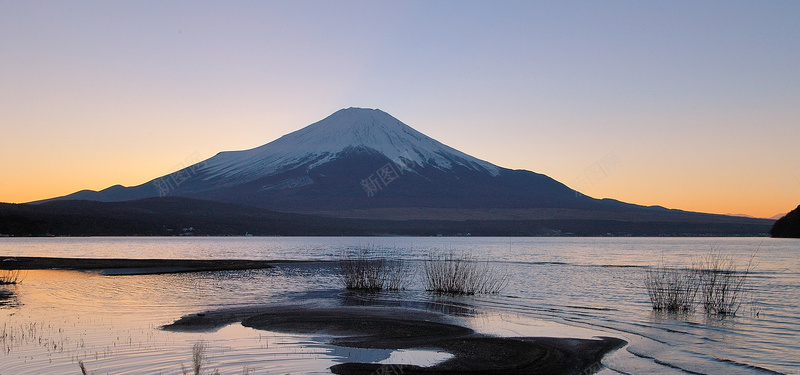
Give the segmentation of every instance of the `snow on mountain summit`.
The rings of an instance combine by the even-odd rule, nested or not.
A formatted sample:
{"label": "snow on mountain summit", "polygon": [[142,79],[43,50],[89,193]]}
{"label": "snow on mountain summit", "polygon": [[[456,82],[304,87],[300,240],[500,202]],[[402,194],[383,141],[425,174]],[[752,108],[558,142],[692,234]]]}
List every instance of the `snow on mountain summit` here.
{"label": "snow on mountain summit", "polygon": [[241,151],[223,152],[205,161],[200,169],[207,179],[218,178],[253,179],[286,171],[303,166],[310,169],[334,160],[345,152],[362,149],[367,149],[382,154],[388,159],[397,161],[398,165],[410,171],[414,168],[431,166],[443,170],[453,169],[454,164],[474,170],[487,172],[494,176],[499,175],[499,168],[491,163],[475,158],[443,144],[419,132],[388,114],[377,109],[349,108],[337,111],[326,118],[257,148]]}

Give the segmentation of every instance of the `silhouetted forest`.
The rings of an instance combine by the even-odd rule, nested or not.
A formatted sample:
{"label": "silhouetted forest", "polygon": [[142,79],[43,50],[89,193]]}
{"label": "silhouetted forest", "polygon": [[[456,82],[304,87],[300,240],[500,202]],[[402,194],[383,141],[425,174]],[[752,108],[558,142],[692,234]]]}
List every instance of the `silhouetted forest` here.
{"label": "silhouetted forest", "polygon": [[390,235],[435,236],[627,236],[750,236],[767,235],[773,221],[756,219],[737,222],[690,222],[587,220],[483,220],[449,221],[411,220],[403,221],[348,219],[281,213],[248,206],[183,198],[163,197],[124,202],[58,201],[35,205],[27,204],[0,204],[0,235],[7,236],[169,236],[188,235],[211,236],[241,236],[249,234],[259,236],[367,236]]}
{"label": "silhouetted forest", "polygon": [[772,237],[787,238],[800,238],[800,204],[799,206],[782,218],[776,221],[771,229],[770,233]]}

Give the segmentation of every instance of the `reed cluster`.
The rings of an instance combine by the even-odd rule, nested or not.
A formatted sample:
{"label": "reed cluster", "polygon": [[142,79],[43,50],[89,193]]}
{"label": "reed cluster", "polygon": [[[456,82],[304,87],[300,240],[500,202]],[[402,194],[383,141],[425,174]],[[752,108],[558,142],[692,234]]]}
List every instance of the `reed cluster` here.
{"label": "reed cluster", "polygon": [[753,263],[752,256],[745,269],[739,270],[730,256],[723,256],[717,253],[712,253],[702,259],[699,268],[701,283],[700,292],[702,306],[707,313],[721,315],[735,315],[741,307],[747,279],[752,271]]}
{"label": "reed cluster", "polygon": [[645,286],[649,295],[653,309],[659,311],[665,311],[673,313],[687,313],[693,310],[695,305],[695,299],[699,286],[695,268],[686,269],[678,268],[672,268],[662,264],[661,266],[649,269],[645,277]]}
{"label": "reed cluster", "polygon": [[376,291],[382,290],[386,279],[386,259],[370,259],[363,257],[344,259],[339,261],[340,274],[340,280],[348,290],[353,290]]}
{"label": "reed cluster", "polygon": [[3,269],[5,270],[0,270],[0,285],[7,285],[18,284],[25,278],[21,270],[9,270]]}
{"label": "reed cluster", "polygon": [[[206,360],[206,351],[208,347],[207,343],[201,340],[194,343],[192,350],[192,369],[194,375],[201,375],[203,372],[202,368],[204,363]],[[247,366],[245,366],[242,371],[242,375],[249,375],[252,370]],[[182,362],[181,366],[183,375],[189,375],[189,371]],[[220,375],[219,369],[214,369],[211,373],[211,375]]]}
{"label": "reed cluster", "polygon": [[368,249],[363,249],[358,256],[352,257],[347,257],[339,261],[339,279],[346,289],[351,290],[371,291],[390,290],[399,290],[404,289],[408,282],[410,274],[405,264],[402,260],[389,260],[382,258],[374,258],[370,256]]}
{"label": "reed cluster", "polygon": [[[432,257],[424,262],[423,280],[427,291],[439,293],[459,295],[490,294],[498,293],[508,284],[508,275],[488,261],[480,261],[469,255],[456,255],[451,253],[437,257]],[[411,271],[404,261],[371,256],[370,253],[375,249],[362,249],[357,256],[345,257],[338,262],[339,270],[338,277],[347,290],[371,291],[392,290],[404,290],[416,272]]]}
{"label": "reed cluster", "polygon": [[753,257],[744,268],[740,271],[731,257],[713,252],[695,261],[690,268],[676,268],[663,265],[648,270],[645,277],[645,284],[653,309],[673,313],[687,313],[693,311],[698,302],[696,295],[700,294],[700,303],[706,313],[716,315],[735,315],[741,306],[746,288],[746,282],[752,270],[753,264]]}
{"label": "reed cluster", "polygon": [[467,255],[457,256],[453,253],[430,259],[425,262],[424,270],[426,285],[426,290],[438,293],[462,295],[472,295],[480,293],[494,294],[499,292],[508,284],[508,275],[485,261],[481,262]]}

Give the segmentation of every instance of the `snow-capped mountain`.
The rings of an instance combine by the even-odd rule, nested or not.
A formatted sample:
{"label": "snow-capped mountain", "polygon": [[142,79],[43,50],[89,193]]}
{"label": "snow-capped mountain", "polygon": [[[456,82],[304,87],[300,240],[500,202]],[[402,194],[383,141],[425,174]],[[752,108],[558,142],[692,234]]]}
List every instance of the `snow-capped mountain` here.
{"label": "snow-capped mountain", "polygon": [[206,180],[219,179],[245,182],[287,171],[299,167],[310,170],[332,161],[353,150],[369,150],[396,162],[398,167],[413,173],[415,168],[435,168],[448,171],[456,164],[476,171],[485,171],[494,176],[499,175],[499,168],[490,163],[477,159],[445,145],[417,131],[386,113],[376,109],[349,108],[340,110],[320,121],[259,147],[246,151],[223,152],[202,163],[197,170]]}
{"label": "snow-capped mountain", "polygon": [[547,176],[524,170],[509,170],[470,156],[429,137],[382,111],[375,109],[347,108],[336,112],[324,119],[259,147],[248,150],[223,152],[181,170],[133,187],[113,186],[98,192],[86,190],[52,200],[126,201],[159,196],[172,196],[242,204],[278,211],[344,217],[392,219],[438,219],[457,220],[480,219],[531,219],[610,218],[629,211],[663,216],[666,210],[656,210],[609,200],[599,200],[584,196]]}
{"label": "snow-capped mountain", "polygon": [[83,191],[55,199],[77,199],[103,201],[122,201],[161,196],[176,196],[243,204],[287,212],[318,213],[329,215],[368,217],[397,218],[400,211],[403,218],[424,218],[439,217],[442,209],[452,217],[454,210],[473,209],[599,208],[608,204],[581,195],[551,178],[534,172],[509,170],[468,155],[427,136],[388,114],[376,109],[350,108],[340,110],[322,120],[259,147],[248,150],[223,152],[181,170],[133,187],[114,186],[101,191]]}
{"label": "snow-capped mountain", "polygon": [[[686,233],[688,227],[692,233],[740,233],[743,226],[759,220],[687,212],[656,207],[644,207],[607,199],[600,200],[582,195],[548,176],[525,170],[510,170],[470,156],[429,137],[384,112],[374,109],[349,108],[338,111],[324,119],[264,145],[250,150],[222,152],[204,161],[133,187],[116,185],[100,191],[86,190],[36,203],[58,200],[81,200],[111,202],[134,201],[122,217],[126,220],[151,213],[150,205],[159,203],[144,198],[166,197],[193,198],[157,200],[174,210],[175,205],[193,223],[209,219],[209,207],[221,206],[209,201],[235,203],[226,212],[241,210],[236,219],[238,223],[260,221],[264,214],[252,213],[245,205],[276,211],[313,215],[299,219],[290,233],[316,233],[313,229],[326,220],[317,216],[393,220],[391,225],[384,221],[366,222],[342,221],[335,225],[349,230],[336,230],[319,233],[357,233],[350,230],[357,227],[372,226],[366,233],[395,233],[400,219],[415,229],[401,233],[428,233],[417,230],[435,222],[453,231],[480,232],[483,227],[495,228],[485,233],[519,235],[565,233]],[[99,209],[85,214],[109,218],[113,214]],[[81,207],[95,207],[84,202],[72,202]],[[231,215],[222,213],[225,224]]]}

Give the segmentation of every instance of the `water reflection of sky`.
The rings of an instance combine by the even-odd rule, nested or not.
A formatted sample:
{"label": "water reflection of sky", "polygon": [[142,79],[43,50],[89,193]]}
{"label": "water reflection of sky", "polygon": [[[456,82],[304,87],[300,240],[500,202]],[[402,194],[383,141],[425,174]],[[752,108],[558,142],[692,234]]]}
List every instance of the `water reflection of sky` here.
{"label": "water reflection of sky", "polygon": [[[219,369],[222,374],[241,373],[245,365],[255,373],[304,370],[308,373],[327,373],[327,368],[355,352],[332,347],[313,337],[259,332],[235,324],[210,333],[173,333],[157,329],[183,315],[225,307],[265,304],[327,303],[408,307],[442,312],[483,333],[503,335],[591,337],[595,333],[619,335],[631,345],[607,358],[618,369],[640,369],[628,373],[673,372],[642,358],[649,356],[701,372],[758,372],[717,358],[788,372],[798,366],[797,327],[800,321],[797,256],[791,248],[781,248],[783,241],[761,245],[758,239],[575,239],[548,245],[549,239],[468,239],[486,254],[499,257],[512,282],[500,295],[456,298],[426,293],[417,273],[405,292],[368,295],[344,292],[335,275],[335,262],[280,264],[278,268],[263,270],[109,277],[92,272],[52,271],[30,271],[21,285],[0,287],[14,294],[0,302],[2,328],[0,374],[78,373],[78,361],[83,361],[90,372],[182,374],[181,364],[191,365],[191,348],[199,339],[208,342],[208,370]],[[730,245],[733,253],[749,259],[751,249],[761,249],[754,287],[762,314],[757,319],[746,314],[728,320],[711,319],[700,313],[684,317],[666,316],[652,313],[642,284],[643,270],[638,264],[656,264],[663,258],[677,260],[705,253],[715,242],[720,251]],[[137,248],[135,239],[122,239],[120,247],[113,251],[114,239],[35,239],[16,252],[43,251],[67,242],[70,249],[82,248],[80,253],[97,257],[100,251],[119,255],[122,248],[140,257],[156,257],[159,243],[164,247],[164,258],[186,250],[177,239],[144,239]],[[334,239],[330,248],[324,248],[326,239],[290,239],[256,259],[284,255],[294,258],[333,258],[344,249],[356,249],[358,245],[378,242],[398,245],[407,239]],[[187,242],[210,256],[224,251],[212,247],[231,245],[223,252],[241,255],[280,240],[256,239],[194,239]],[[438,239],[414,239],[400,253],[407,252],[416,268],[432,248],[467,251],[466,239]],[[367,352],[364,357],[386,360],[387,353]],[[404,354],[396,351],[388,354],[388,361]],[[3,240],[0,248],[6,252],[9,242]]]}
{"label": "water reflection of sky", "polygon": [[[304,265],[269,270],[110,277],[91,272],[61,271],[31,271],[23,285],[15,286],[22,302],[19,306],[8,305],[0,313],[4,316],[0,344],[4,358],[0,367],[0,373],[69,373],[79,371],[79,360],[92,373],[182,373],[182,366],[190,368],[194,343],[202,341],[207,345],[205,367],[225,373],[240,373],[246,368],[255,373],[262,372],[325,373],[333,364],[353,361],[431,365],[451,357],[448,353],[423,350],[389,350],[348,348],[326,344],[327,337],[259,331],[236,324],[228,325],[214,332],[188,333],[167,332],[157,328],[183,315],[216,308],[255,303],[268,304],[286,302],[290,290],[309,288],[306,284],[331,283],[329,272]],[[316,295],[336,299],[338,291],[330,288]],[[300,298],[314,298],[312,293]]]}

